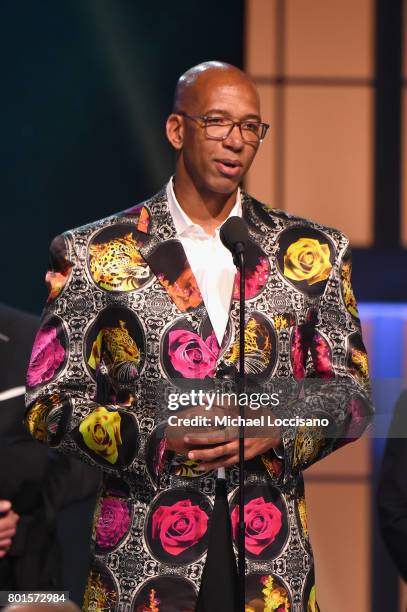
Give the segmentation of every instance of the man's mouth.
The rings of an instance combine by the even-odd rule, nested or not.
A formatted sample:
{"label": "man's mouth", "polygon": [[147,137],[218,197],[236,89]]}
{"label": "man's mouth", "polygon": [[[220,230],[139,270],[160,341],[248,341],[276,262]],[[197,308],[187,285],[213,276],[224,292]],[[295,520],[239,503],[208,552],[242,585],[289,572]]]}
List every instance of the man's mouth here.
{"label": "man's mouth", "polygon": [[224,176],[233,177],[239,174],[241,170],[242,166],[241,162],[239,160],[235,160],[226,158],[220,159],[215,160],[215,164],[219,172]]}

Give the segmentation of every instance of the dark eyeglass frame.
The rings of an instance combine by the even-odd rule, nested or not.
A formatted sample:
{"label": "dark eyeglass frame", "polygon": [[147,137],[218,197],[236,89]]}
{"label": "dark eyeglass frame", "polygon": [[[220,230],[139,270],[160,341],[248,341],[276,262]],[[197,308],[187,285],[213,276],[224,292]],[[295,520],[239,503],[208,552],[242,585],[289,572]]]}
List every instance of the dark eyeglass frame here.
{"label": "dark eyeglass frame", "polygon": [[[210,139],[222,141],[228,139],[236,124],[239,128],[242,140],[249,144],[253,144],[262,143],[266,135],[270,125],[266,123],[253,120],[234,121],[233,119],[219,115],[193,115],[183,111],[177,112],[177,114],[196,121],[201,121],[205,124],[200,127],[204,127],[206,136]],[[208,134],[208,121],[216,117],[224,119],[230,123],[230,128],[226,135],[222,137],[215,136]],[[261,133],[257,140],[247,140],[244,136],[241,125],[246,123],[255,123],[259,125],[261,129]]]}

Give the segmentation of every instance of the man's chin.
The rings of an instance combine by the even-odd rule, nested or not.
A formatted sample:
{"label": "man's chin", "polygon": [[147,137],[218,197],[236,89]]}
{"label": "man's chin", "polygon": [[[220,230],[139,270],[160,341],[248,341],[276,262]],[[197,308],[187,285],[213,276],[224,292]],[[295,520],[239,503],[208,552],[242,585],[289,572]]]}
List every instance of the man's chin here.
{"label": "man's chin", "polygon": [[239,179],[235,178],[223,177],[216,177],[210,181],[210,185],[209,190],[215,193],[225,195],[229,195],[236,191],[241,181],[241,176]]}

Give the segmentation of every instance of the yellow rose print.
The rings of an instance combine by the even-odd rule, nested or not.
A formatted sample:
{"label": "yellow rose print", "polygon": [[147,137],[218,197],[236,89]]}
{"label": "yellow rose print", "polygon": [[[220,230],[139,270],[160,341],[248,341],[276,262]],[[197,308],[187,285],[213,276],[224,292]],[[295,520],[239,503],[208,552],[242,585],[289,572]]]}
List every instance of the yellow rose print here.
{"label": "yellow rose print", "polygon": [[79,427],[80,432],[86,445],[92,450],[111,463],[115,464],[118,458],[118,446],[122,444],[120,429],[121,418],[119,413],[115,411],[109,411],[103,407],[98,407],[83,420]]}
{"label": "yellow rose print", "polygon": [[325,244],[321,244],[318,240],[309,238],[301,238],[289,246],[284,257],[284,275],[288,278],[295,281],[306,281],[308,285],[312,285],[328,278],[332,268],[330,261],[330,255],[329,246]]}

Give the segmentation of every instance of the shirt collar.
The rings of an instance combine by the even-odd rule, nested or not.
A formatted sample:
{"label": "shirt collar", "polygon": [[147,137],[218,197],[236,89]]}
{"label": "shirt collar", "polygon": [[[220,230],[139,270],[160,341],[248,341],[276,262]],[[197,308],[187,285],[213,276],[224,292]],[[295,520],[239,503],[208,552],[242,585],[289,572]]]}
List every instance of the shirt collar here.
{"label": "shirt collar", "polygon": [[[195,234],[201,234],[208,236],[201,226],[193,222],[181,207],[175,195],[173,184],[173,177],[171,177],[166,188],[166,192],[169,208],[178,236],[186,237]],[[235,216],[242,217],[242,209],[240,188],[238,188],[236,201],[228,217]],[[221,225],[215,230],[218,234]]]}

